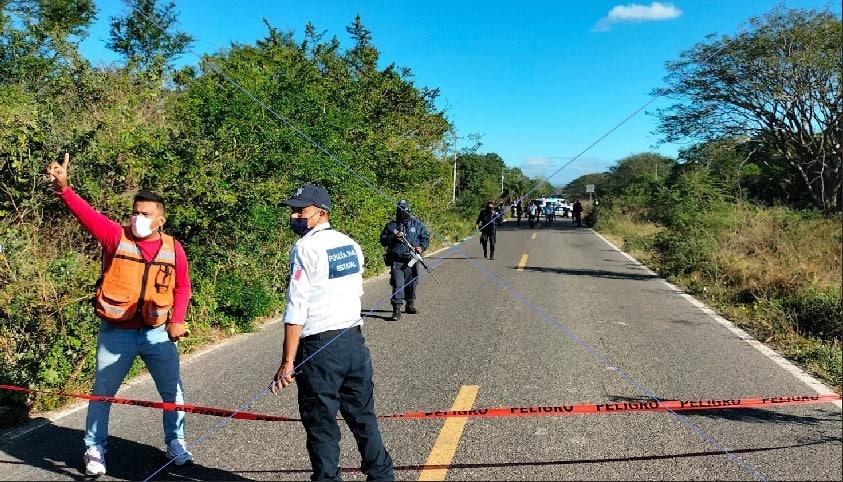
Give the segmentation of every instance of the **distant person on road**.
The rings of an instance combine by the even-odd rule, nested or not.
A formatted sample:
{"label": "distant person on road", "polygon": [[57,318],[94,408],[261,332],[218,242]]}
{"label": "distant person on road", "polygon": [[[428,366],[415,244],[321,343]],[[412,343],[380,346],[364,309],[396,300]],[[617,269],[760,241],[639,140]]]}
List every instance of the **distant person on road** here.
{"label": "distant person on road", "polygon": [[573,215],[572,222],[576,224],[577,227],[581,227],[582,225],[581,217],[583,209],[579,198],[573,205],[572,209]]}
{"label": "distant person on road", "polygon": [[554,211],[554,207],[552,203],[546,203],[543,209],[545,217],[545,226],[549,226],[552,224]]}
{"label": "distant person on road", "polygon": [[[95,313],[100,320],[96,353],[96,368],[92,394],[110,397],[115,395],[137,356],[143,360],[163,401],[171,403],[184,403],[183,390],[180,378],[179,353],[176,342],[187,333],[184,322],[191,291],[186,254],[180,243],[162,231],[166,218],[163,198],[151,192],[141,191],[135,195],[130,224],[124,226],[96,211],[68,185],[69,154],[65,154],[63,163],[53,162],[48,167],[54,190],[85,230],[92,234],[102,247],[103,267],[95,298]],[[83,457],[86,476],[98,476],[106,474],[105,457],[111,402],[89,401],[84,442],[86,449]],[[166,455],[178,466],[194,461],[184,442],[184,411],[162,411]],[[126,453],[124,457],[131,459],[138,454]]]}
{"label": "distant person on road", "polygon": [[537,218],[538,208],[536,204],[532,202],[528,202],[527,209],[529,226],[532,230],[535,226],[536,220]]}
{"label": "distant person on road", "polygon": [[[429,235],[427,229],[419,220],[412,217],[408,201],[402,199],[396,207],[395,219],[385,225],[380,235],[380,244],[386,248],[385,263],[390,269],[390,282],[393,292],[391,300],[393,311],[392,320],[397,321],[401,318],[401,309],[406,299],[405,313],[415,315],[418,311],[416,304],[419,270],[418,263],[409,266],[412,259],[411,249],[421,254],[429,247]],[[408,242],[412,247],[407,246]]]}
{"label": "distant person on road", "polygon": [[476,221],[476,227],[481,230],[480,242],[483,250],[484,258],[488,258],[494,260],[495,247],[496,243],[496,217],[500,215],[494,209],[494,204],[490,201],[486,203],[485,208],[480,211]]}
{"label": "distant person on road", "polygon": [[515,205],[516,226],[520,226],[520,222],[523,214],[523,206],[521,202],[517,202]]}
{"label": "distant person on road", "polygon": [[[306,445],[313,472],[310,480],[340,480],[339,456],[340,429],[337,422],[338,410],[354,436],[361,458],[361,469],[369,480],[394,480],[393,462],[382,441],[374,406],[371,358],[360,328],[361,297],[363,293],[362,278],[365,261],[360,246],[350,237],[331,228],[329,221],[331,202],[329,194],[319,186],[305,185],[284,203],[291,207],[290,227],[300,238],[293,247],[290,257],[291,268],[286,307],[283,315],[284,333],[282,361],[271,383],[272,393],[297,382],[299,413],[306,432]],[[322,350],[305,363],[305,358]]]}
{"label": "distant person on road", "polygon": [[495,221],[496,225],[502,225],[504,220],[504,215],[505,211],[503,203],[499,203],[496,209],[495,210],[497,214]]}

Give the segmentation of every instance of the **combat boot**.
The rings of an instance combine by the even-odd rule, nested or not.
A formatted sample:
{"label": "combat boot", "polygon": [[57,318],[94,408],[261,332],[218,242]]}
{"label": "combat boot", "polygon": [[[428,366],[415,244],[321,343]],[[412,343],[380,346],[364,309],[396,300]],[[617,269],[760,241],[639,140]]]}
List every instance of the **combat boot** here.
{"label": "combat boot", "polygon": [[396,321],[400,320],[401,316],[401,305],[399,304],[393,304],[393,312],[391,320]]}
{"label": "combat boot", "polygon": [[405,312],[408,314],[416,314],[419,312],[418,311],[414,305],[414,300],[407,300],[407,302]]}

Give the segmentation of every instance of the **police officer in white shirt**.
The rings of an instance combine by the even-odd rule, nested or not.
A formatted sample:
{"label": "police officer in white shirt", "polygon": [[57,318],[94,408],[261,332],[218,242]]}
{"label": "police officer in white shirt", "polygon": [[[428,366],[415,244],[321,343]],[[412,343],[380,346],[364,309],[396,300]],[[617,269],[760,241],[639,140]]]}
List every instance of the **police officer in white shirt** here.
{"label": "police officer in white shirt", "polygon": [[[356,439],[361,458],[361,469],[369,480],[394,480],[393,461],[383,445],[374,408],[371,358],[360,328],[362,324],[361,314],[362,279],[364,259],[360,246],[348,236],[332,229],[329,223],[330,197],[325,189],[314,185],[304,185],[285,204],[291,207],[290,227],[301,238],[293,247],[290,258],[291,268],[286,307],[283,318],[284,336],[282,362],[273,380],[272,393],[297,381],[299,410],[307,436],[307,447],[313,471],[310,480],[340,480],[339,457],[340,430],[336,420],[338,409]],[[293,368],[321,349],[318,353],[293,374]]]}

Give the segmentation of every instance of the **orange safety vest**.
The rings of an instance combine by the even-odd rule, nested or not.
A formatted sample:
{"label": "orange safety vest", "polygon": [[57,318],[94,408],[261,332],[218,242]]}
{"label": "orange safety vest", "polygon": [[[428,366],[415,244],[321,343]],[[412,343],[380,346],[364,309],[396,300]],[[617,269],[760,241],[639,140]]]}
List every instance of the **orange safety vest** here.
{"label": "orange safety vest", "polygon": [[170,320],[174,301],[175,275],[175,244],[173,236],[161,234],[162,244],[154,259],[147,263],[133,238],[128,235],[128,229],[124,229],[119,244],[110,264],[105,268],[96,296],[95,310],[98,317],[110,322],[124,322],[132,319],[137,313],[141,314],[144,324],[153,327],[160,326]]}

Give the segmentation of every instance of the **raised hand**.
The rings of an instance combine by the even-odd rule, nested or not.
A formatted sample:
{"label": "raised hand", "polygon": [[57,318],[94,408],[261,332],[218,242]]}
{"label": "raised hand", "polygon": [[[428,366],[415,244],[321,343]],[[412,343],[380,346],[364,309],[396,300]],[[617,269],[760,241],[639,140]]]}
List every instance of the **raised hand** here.
{"label": "raised hand", "polygon": [[52,181],[53,187],[56,192],[61,192],[64,188],[68,186],[69,153],[65,152],[64,156],[63,163],[59,163],[56,161],[52,161],[47,168],[47,172]]}

